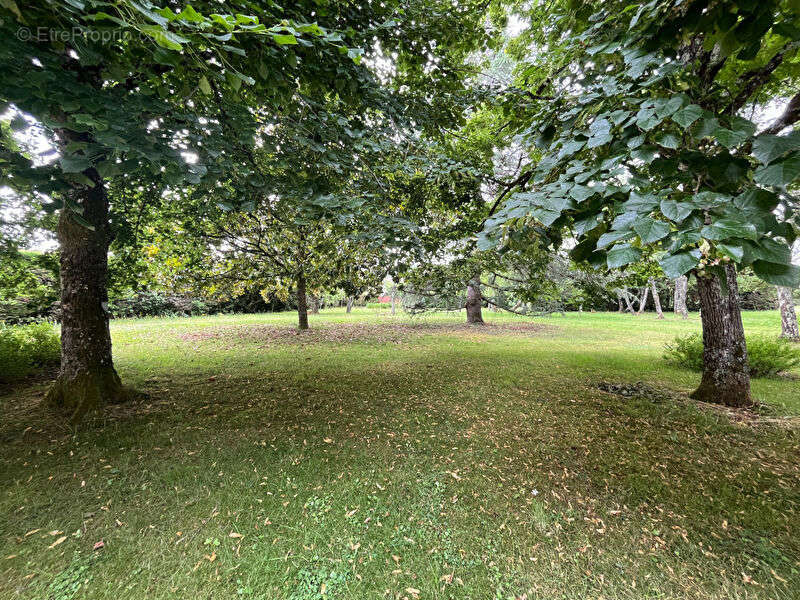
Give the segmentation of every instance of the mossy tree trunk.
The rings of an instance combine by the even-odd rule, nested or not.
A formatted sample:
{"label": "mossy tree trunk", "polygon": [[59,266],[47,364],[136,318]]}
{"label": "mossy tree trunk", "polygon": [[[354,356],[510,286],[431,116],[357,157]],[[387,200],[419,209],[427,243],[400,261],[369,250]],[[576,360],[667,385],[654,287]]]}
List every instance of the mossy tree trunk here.
{"label": "mossy tree trunk", "polygon": [[717,274],[705,274],[697,278],[700,299],[704,349],[703,354],[704,363],[701,384],[690,396],[695,399],[735,407],[751,406],[750,383],[747,350],[740,310],[735,266],[729,264],[725,266],[726,280],[725,291]]}
{"label": "mossy tree trunk", "polygon": [[[107,255],[109,243],[108,200],[103,181],[95,169],[89,169],[83,173],[95,183],[93,188],[77,188],[70,194],[69,203],[61,210],[57,230],[60,247],[61,307],[61,364],[58,376],[46,397],[46,403],[67,414],[71,422],[76,423],[89,413],[103,408],[106,404],[125,400],[128,396],[113,365],[108,309],[107,282],[108,270]],[[80,210],[80,215],[76,217],[76,205]]]}
{"label": "mossy tree trunk", "polygon": [[480,281],[476,278],[470,280],[467,287],[467,298],[466,302],[467,322],[469,324],[483,324],[484,322],[482,318],[482,297],[480,285]]}
{"label": "mossy tree trunk", "polygon": [[354,301],[354,297],[350,296],[348,296],[346,302],[346,313],[351,313],[353,307]]}
{"label": "mossy tree trunk", "polygon": [[306,282],[304,273],[301,269],[297,276],[297,288],[296,292],[297,298],[298,324],[298,328],[301,330],[306,330],[309,328],[308,319],[308,310],[307,303]]}

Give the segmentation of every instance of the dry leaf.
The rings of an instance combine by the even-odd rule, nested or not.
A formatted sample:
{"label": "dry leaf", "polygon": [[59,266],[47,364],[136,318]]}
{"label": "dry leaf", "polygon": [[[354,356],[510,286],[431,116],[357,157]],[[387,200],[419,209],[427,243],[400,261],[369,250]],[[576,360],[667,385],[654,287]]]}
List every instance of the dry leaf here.
{"label": "dry leaf", "polygon": [[234,532],[230,532],[232,533],[229,533],[229,538],[242,538],[243,536],[242,534]]}
{"label": "dry leaf", "polygon": [[48,547],[48,549],[51,549],[55,547],[63,542],[67,539],[67,536],[63,536],[59,538]]}
{"label": "dry leaf", "polygon": [[420,592],[421,591],[415,588],[410,587],[405,589],[405,591],[416,599],[417,598],[419,597]]}
{"label": "dry leaf", "polygon": [[98,550],[104,547],[105,545],[103,541],[101,540],[100,540],[93,545],[93,550]]}

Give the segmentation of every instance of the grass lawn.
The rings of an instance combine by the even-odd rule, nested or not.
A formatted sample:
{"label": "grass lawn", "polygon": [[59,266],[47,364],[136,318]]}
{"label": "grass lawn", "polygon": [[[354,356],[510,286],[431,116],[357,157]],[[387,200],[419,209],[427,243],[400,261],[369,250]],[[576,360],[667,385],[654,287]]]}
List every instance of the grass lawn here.
{"label": "grass lawn", "polygon": [[[105,417],[72,435],[39,406],[46,383],[32,381],[0,396],[0,599],[87,599],[433,599],[800,598],[800,382],[787,378],[754,380],[753,394],[770,408],[743,419],[685,399],[700,375],[667,365],[661,358],[663,344],[679,333],[700,330],[699,320],[587,313],[531,319],[485,312],[487,328],[462,327],[463,313],[415,318],[361,308],[349,316],[339,310],[311,316],[312,332],[296,335],[294,313],[173,319],[120,320],[112,323],[116,364],[125,382],[149,394],[148,399],[110,409]],[[646,397],[628,397],[599,390],[598,383],[645,382],[660,393]],[[747,333],[779,333],[778,312],[745,314]]]}

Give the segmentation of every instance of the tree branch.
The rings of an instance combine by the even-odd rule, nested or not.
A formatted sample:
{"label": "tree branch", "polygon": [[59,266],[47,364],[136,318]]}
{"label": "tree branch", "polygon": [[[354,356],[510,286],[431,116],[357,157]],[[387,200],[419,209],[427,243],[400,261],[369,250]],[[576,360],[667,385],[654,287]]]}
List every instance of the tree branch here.
{"label": "tree branch", "polygon": [[778,133],[786,127],[800,120],[800,91],[795,96],[791,98],[783,114],[766,129],[761,133],[773,135]]}

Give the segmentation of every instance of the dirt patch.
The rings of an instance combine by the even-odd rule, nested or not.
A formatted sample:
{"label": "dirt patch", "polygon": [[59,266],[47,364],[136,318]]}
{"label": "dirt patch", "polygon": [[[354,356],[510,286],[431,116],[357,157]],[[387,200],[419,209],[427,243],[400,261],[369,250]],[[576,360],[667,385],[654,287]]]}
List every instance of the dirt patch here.
{"label": "dirt patch", "polygon": [[673,391],[657,388],[640,381],[633,383],[615,383],[602,381],[596,386],[600,391],[627,398],[633,398],[646,399],[652,402],[662,402],[668,400],[675,399],[680,396]]}
{"label": "dirt patch", "polygon": [[517,324],[487,324],[481,325],[418,323],[404,324],[382,324],[378,325],[354,323],[326,325],[303,331],[293,327],[281,327],[266,325],[242,326],[221,326],[184,334],[178,336],[184,341],[193,343],[214,340],[231,343],[242,342],[257,343],[265,345],[309,345],[321,343],[373,343],[400,344],[412,339],[430,335],[456,335],[460,336],[513,335],[524,337],[531,337],[555,331],[555,327],[531,323]]}
{"label": "dirt patch", "polygon": [[616,383],[602,381],[594,387],[604,392],[625,398],[632,398],[645,399],[655,403],[669,401],[690,402],[700,410],[722,416],[731,422],[738,425],[755,427],[760,426],[768,426],[786,429],[800,429],[800,417],[775,415],[771,406],[767,404],[760,403],[751,407],[735,408],[690,399],[684,394],[669,389],[653,387],[643,382],[627,383]]}

